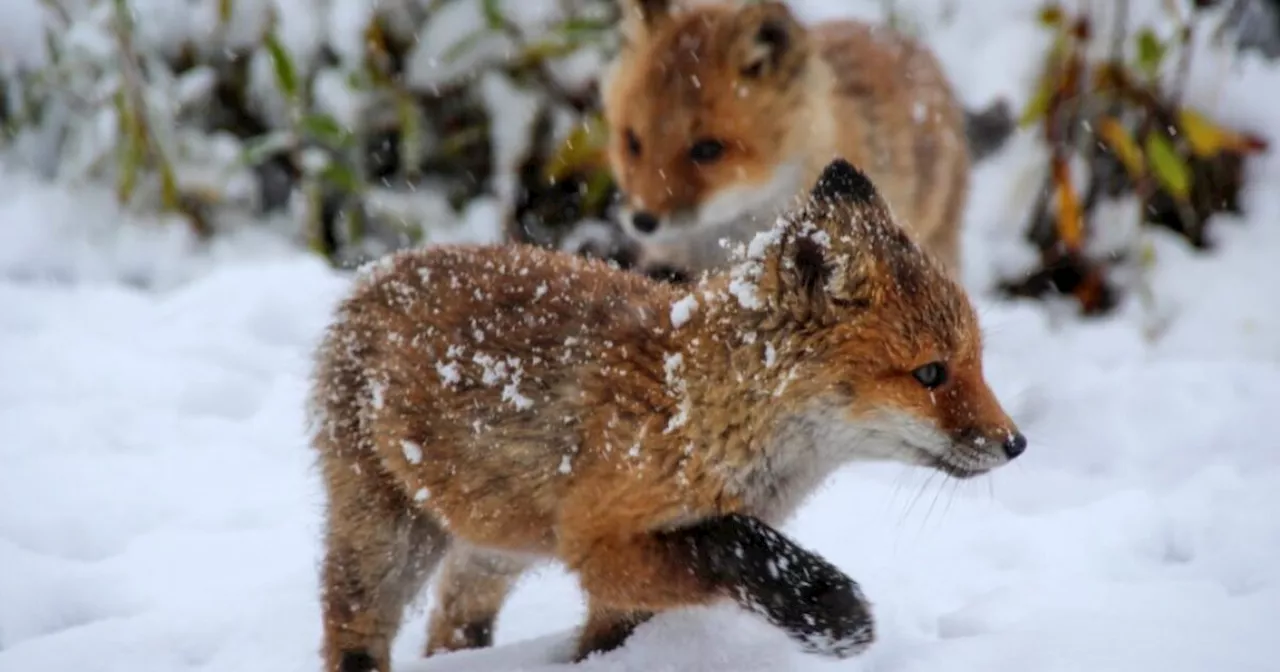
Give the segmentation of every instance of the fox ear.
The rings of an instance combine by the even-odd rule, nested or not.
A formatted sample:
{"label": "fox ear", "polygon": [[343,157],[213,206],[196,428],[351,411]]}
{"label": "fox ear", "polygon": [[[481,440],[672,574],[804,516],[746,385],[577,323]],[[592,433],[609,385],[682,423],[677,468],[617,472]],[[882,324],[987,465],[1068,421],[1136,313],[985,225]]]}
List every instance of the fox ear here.
{"label": "fox ear", "polygon": [[743,9],[741,15],[742,53],[739,68],[740,75],[749,79],[760,79],[777,73],[791,71],[790,65],[803,63],[800,51],[803,30],[787,6],[780,2],[763,2]]}
{"label": "fox ear", "polygon": [[848,311],[861,311],[882,300],[886,293],[875,291],[867,279],[876,273],[889,274],[898,290],[910,294],[926,282],[924,274],[934,272],[929,256],[895,219],[891,207],[867,174],[843,158],[834,158],[825,167],[810,190],[808,200],[780,218],[774,229],[752,243],[765,261],[761,276],[761,289],[773,298],[776,318],[812,323],[829,323],[848,315]]}
{"label": "fox ear", "polygon": [[[810,192],[810,201],[804,217],[819,224],[832,242],[832,258],[844,258],[847,265],[886,264],[899,279],[899,286],[906,286],[910,269],[920,264],[909,260],[914,255],[929,255],[907,232],[895,217],[891,206],[868,175],[843,158],[836,158],[827,164]],[[833,282],[837,292],[841,282]]]}
{"label": "fox ear", "polygon": [[623,15],[624,24],[639,19],[640,27],[649,28],[670,16],[671,0],[620,0],[620,5]]}
{"label": "fox ear", "polygon": [[811,302],[818,302],[826,292],[826,286],[834,271],[834,265],[828,257],[829,249],[825,240],[814,236],[801,234],[794,239],[789,258],[783,265],[787,272],[789,284],[793,292],[805,296]]}
{"label": "fox ear", "polygon": [[844,158],[837,157],[826,165],[810,192],[813,201],[828,205],[841,205],[855,207],[876,207],[879,197],[878,191],[868,176]]}
{"label": "fox ear", "polygon": [[842,276],[848,263],[832,245],[832,239],[818,224],[792,219],[776,232],[777,237],[766,255],[759,287],[764,296],[770,297],[772,318],[801,323],[827,323],[836,316],[831,307],[846,304],[845,280]]}

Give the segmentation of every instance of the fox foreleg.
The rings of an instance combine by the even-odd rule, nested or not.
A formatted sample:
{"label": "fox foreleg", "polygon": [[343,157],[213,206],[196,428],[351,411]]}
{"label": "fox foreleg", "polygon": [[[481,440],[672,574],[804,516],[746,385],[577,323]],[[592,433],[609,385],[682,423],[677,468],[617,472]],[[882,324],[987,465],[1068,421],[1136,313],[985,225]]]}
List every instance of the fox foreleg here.
{"label": "fox foreleg", "polygon": [[692,568],[722,587],[741,607],[760,615],[800,644],[805,651],[838,658],[846,658],[863,652],[874,641],[874,626],[869,604],[857,583],[833,565],[814,553],[803,548],[757,518],[739,514],[730,514],[709,519],[672,533],[687,548]]}
{"label": "fox foreleg", "polygon": [[620,646],[638,624],[648,619],[649,613],[712,602],[725,597],[758,614],[799,643],[805,651],[842,659],[864,651],[875,638],[869,606],[857,584],[835,566],[799,546],[755,517],[732,514],[717,516],[680,528],[636,535],[611,535],[571,541],[574,559],[570,561],[592,603],[592,616],[579,642],[576,660]]}

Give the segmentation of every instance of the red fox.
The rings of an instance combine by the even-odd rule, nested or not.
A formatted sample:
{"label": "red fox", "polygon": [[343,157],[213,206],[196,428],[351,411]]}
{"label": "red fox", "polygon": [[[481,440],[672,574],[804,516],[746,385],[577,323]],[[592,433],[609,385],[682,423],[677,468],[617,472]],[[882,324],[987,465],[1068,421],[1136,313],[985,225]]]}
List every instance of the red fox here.
{"label": "red fox", "polygon": [[490,646],[496,616],[516,578],[535,561],[559,561],[576,575],[589,606],[574,660],[621,646],[635,627],[661,611],[728,600],[759,614],[809,651],[838,658],[858,654],[875,639],[869,603],[854,580],[775,530],[830,473],[851,460],[890,460],[929,467],[961,479],[983,474],[1017,457],[1028,445],[983,378],[981,334],[969,298],[936,260],[902,231],[866,174],[838,159],[819,176],[806,202],[756,237],[737,265],[685,289],[576,255],[530,246],[442,246],[393,254],[360,279],[319,344],[309,405],[327,500],[323,580],[324,656],[329,672],[385,671],[404,608],[441,564],[425,653]]}
{"label": "red fox", "polygon": [[637,266],[646,273],[665,272],[689,276],[728,265],[731,247],[746,243],[803,194],[830,159],[843,158],[864,170],[883,192],[902,224],[953,272],[960,264],[959,234],[966,205],[970,165],[966,114],[933,54],[923,44],[897,32],[851,20],[828,21],[809,28],[802,26],[783,2],[691,2],[682,9],[670,0],[623,0],[623,46],[602,81],[603,110],[610,132],[607,154],[623,201],[619,217]]}

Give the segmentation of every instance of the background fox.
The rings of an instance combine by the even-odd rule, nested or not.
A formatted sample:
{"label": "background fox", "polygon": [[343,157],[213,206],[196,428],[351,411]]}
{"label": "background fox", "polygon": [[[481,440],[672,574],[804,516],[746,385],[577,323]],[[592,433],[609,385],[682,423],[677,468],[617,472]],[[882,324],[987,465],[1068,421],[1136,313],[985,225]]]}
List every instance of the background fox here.
{"label": "background fox", "polygon": [[728,272],[712,275],[688,291],[575,255],[526,246],[430,248],[400,252],[369,272],[345,300],[318,350],[310,408],[328,502],[323,584],[324,656],[330,672],[385,671],[403,610],[440,563],[437,601],[430,619],[427,653],[490,645],[496,615],[518,575],[538,559],[559,560],[577,575],[589,604],[575,659],[619,646],[637,625],[659,611],[729,599],[763,616],[809,651],[840,657],[857,654],[875,638],[869,606],[854,580],[774,530],[837,466],[853,460],[891,460],[930,467],[964,479],[997,468],[1023,452],[1026,442],[984,381],[980,332],[968,297],[935,259],[905,235],[867,177],[845,161],[833,161],[813,188],[807,204],[753,240],[748,254]]}
{"label": "background fox", "polygon": [[730,257],[720,238],[740,245],[765,228],[808,188],[829,160],[842,157],[865,171],[884,193],[900,222],[952,271],[960,266],[959,233],[966,204],[971,156],[966,138],[966,115],[935,58],[925,46],[895,31],[850,20],[828,21],[806,29],[782,2],[699,2],[682,9],[670,0],[622,0],[624,45],[602,83],[603,110],[610,129],[609,160],[624,201],[620,218],[641,271],[689,274],[726,266]]}

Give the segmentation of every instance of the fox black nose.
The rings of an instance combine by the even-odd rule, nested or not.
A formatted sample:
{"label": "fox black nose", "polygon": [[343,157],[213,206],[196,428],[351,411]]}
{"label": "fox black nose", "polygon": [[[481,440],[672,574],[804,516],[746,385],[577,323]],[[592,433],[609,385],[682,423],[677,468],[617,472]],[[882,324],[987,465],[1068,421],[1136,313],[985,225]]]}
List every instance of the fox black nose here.
{"label": "fox black nose", "polygon": [[646,211],[637,211],[632,216],[632,223],[635,229],[643,233],[651,233],[657,229],[659,225],[659,221],[657,217],[651,213]]}
{"label": "fox black nose", "polygon": [[1025,452],[1027,445],[1027,440],[1023,434],[1016,431],[1007,437],[1003,445],[1003,450],[1010,461]]}

